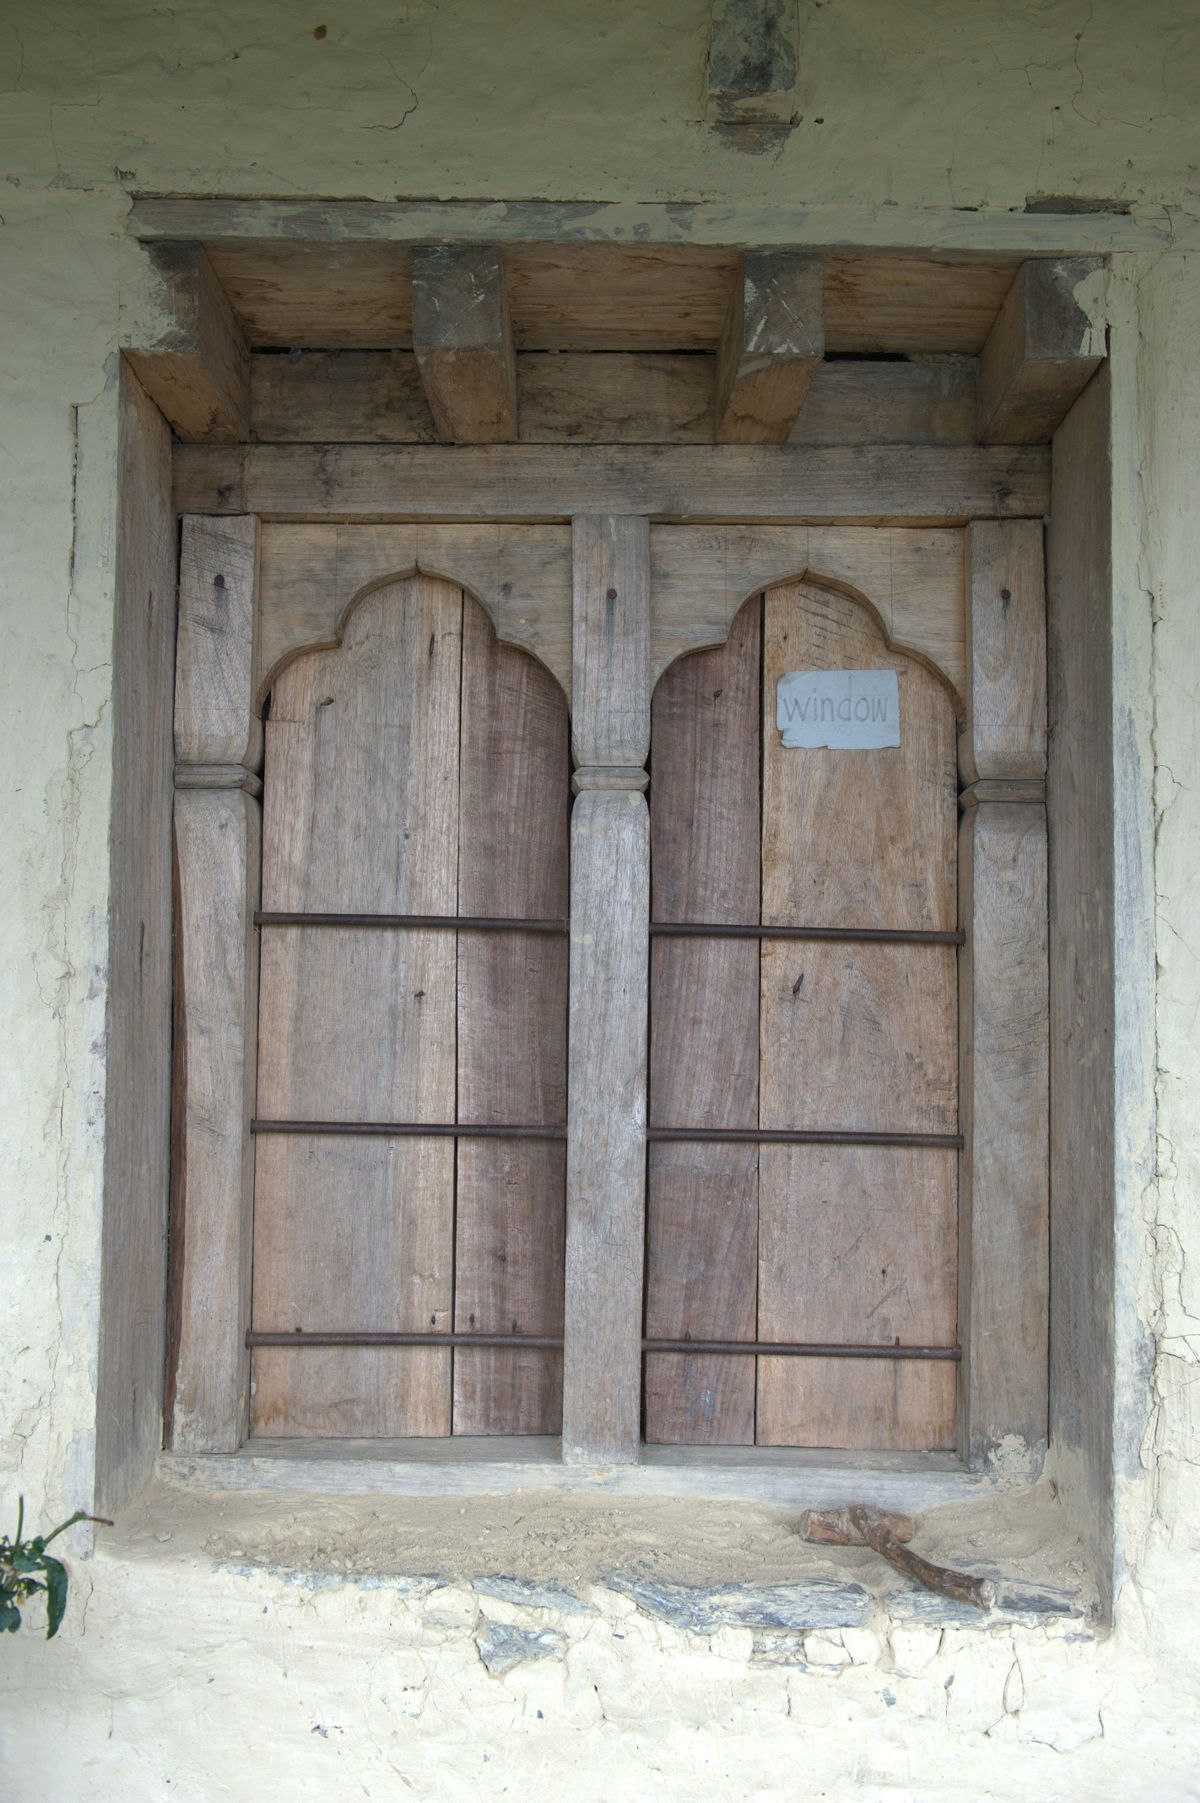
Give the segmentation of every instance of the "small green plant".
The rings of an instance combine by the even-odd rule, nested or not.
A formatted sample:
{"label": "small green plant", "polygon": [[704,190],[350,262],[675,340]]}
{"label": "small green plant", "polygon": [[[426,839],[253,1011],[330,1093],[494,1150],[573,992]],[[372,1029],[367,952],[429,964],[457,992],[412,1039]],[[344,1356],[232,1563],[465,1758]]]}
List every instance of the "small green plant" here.
{"label": "small green plant", "polygon": [[47,1606],[47,1639],[54,1637],[64,1617],[68,1591],[68,1573],[61,1561],[46,1552],[46,1547],[63,1532],[83,1520],[111,1527],[111,1521],[78,1511],[47,1535],[23,1539],[24,1501],[22,1496],[19,1500],[17,1525],[14,1537],[0,1536],[0,1631],[15,1632],[23,1625],[19,1605],[38,1593],[45,1593]]}

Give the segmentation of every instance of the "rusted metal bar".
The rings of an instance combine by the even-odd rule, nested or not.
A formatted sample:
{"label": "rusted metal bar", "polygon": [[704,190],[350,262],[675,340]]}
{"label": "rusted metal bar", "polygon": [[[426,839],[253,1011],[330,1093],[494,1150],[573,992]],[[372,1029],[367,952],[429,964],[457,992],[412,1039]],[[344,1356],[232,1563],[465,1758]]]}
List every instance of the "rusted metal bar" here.
{"label": "rusted metal bar", "polygon": [[553,935],[565,935],[570,930],[566,919],[538,919],[462,916],[357,913],[351,912],[295,912],[258,910],[253,917],[255,926],[263,927],[316,928],[418,929],[466,931],[521,931]]}
{"label": "rusted metal bar", "polygon": [[908,1133],[879,1131],[670,1128],[649,1128],[646,1137],[649,1142],[710,1143],[812,1144],[920,1147],[961,1149],[964,1142],[961,1134]]}
{"label": "rusted metal bar", "polygon": [[559,1350],[563,1344],[562,1336],[445,1332],[337,1331],[265,1331],[247,1330],[245,1341],[247,1348],[266,1347],[356,1347],[421,1346],[444,1347],[460,1346],[486,1348]]}
{"label": "rusted metal bar", "polygon": [[822,1357],[857,1359],[960,1361],[962,1348],[884,1344],[754,1342],[686,1339],[682,1340],[664,1340],[644,1338],[642,1344],[644,1353],[708,1354],[742,1356]]}
{"label": "rusted metal bar", "polygon": [[684,922],[652,922],[649,929],[651,935],[665,937],[699,937],[908,944],[949,945],[959,946],[965,943],[965,933],[962,929],[947,931],[904,929],[783,926]]}
{"label": "rusted metal bar", "polygon": [[820,1544],[867,1545],[893,1566],[929,1590],[985,1611],[994,1607],[998,1586],[991,1580],[936,1564],[913,1552],[907,1543],[914,1529],[909,1517],[893,1515],[870,1505],[860,1504],[833,1511],[805,1511],[798,1528],[802,1539]]}
{"label": "rusted metal bar", "polygon": [[472,1138],[565,1140],[567,1136],[566,1124],[532,1125],[457,1124],[410,1122],[371,1122],[255,1119],[249,1123],[252,1134],[284,1134],[358,1137],[362,1136],[395,1137]]}

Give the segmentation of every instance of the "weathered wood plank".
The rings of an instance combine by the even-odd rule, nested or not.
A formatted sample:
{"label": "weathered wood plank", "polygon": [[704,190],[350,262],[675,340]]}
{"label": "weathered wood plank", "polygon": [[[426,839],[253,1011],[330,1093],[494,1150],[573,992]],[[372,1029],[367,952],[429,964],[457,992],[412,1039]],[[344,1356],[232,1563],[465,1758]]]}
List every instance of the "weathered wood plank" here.
{"label": "weathered wood plank", "polygon": [[650,620],[649,528],[646,518],[582,515],[573,520],[573,678],[572,749],[579,766],[641,766],[648,756],[650,729],[649,636]]}
{"label": "weathered wood plank", "polygon": [[259,528],[255,517],[217,519],[194,517],[183,521],[181,544],[174,733],[176,760],[190,764],[240,765],[255,770],[261,759],[261,727],[254,704],[254,679]]}
{"label": "weathered wood plank", "polygon": [[420,572],[444,577],[468,589],[485,607],[501,641],[528,650],[551,671],[568,696],[571,688],[571,531],[569,526],[511,527],[425,524],[404,526],[268,525],[263,528],[260,588],[261,622],[256,694],[260,703],[275,676],[299,650],[336,644],[344,612],[359,594],[384,580]]}
{"label": "weathered wood plank", "polygon": [[175,1001],[175,1054],[182,1082],[182,1104],[176,1120],[178,1177],[172,1212],[172,1295],[177,1314],[177,1337],[167,1430],[175,1451],[234,1452],[248,1432],[250,1362],[244,1335],[249,1324],[254,1158],[249,1122],[253,1107],[257,1021],[258,947],[252,916],[259,890],[261,821],[258,802],[238,789],[182,791],[175,799],[175,840],[178,871],[178,989]]}
{"label": "weathered wood plank", "polygon": [[838,235],[875,250],[925,245],[939,261],[970,261],[988,257],[1096,253],[1161,246],[1166,228],[1111,211],[964,212],[959,209],[868,208],[851,218],[840,208],[835,232],[828,213],[800,199],[792,206],[752,199],[745,202],[595,202],[582,207],[578,201],[400,200],[394,202],[146,195],[132,200],[129,229],[139,240],[201,238],[227,245],[315,243],[342,247],[448,241],[581,246],[642,240],[655,246],[822,246]]}
{"label": "weathered wood plank", "polygon": [[[517,353],[518,439],[523,443],[711,443],[716,368],[714,355],[567,351]],[[270,443],[433,443],[438,437],[411,351],[311,351],[251,356],[251,440]],[[810,445],[922,444],[973,445],[976,441],[976,360],[960,356],[932,356],[898,362],[849,357],[820,362],[789,442]]]}
{"label": "weathered wood plank", "polygon": [[1038,522],[974,522],[967,528],[966,621],[968,662],[967,715],[960,737],[959,757],[964,782],[1043,777],[1046,769],[1046,629],[1043,534]]}
{"label": "weathered wood plank", "polygon": [[654,682],[674,659],[688,651],[723,642],[735,615],[749,596],[773,584],[804,576],[854,589],[868,600],[893,644],[919,653],[945,675],[959,697],[966,688],[963,540],[958,530],[917,531],[900,528],[716,527],[655,525],[651,527],[652,612],[651,667]]}
{"label": "weathered wood plank", "polygon": [[961,1244],[959,1321],[964,1353],[960,1382],[960,1445],[974,1464],[1010,1455],[1018,1443],[1035,1461],[1044,1449],[1047,1427],[1048,1142],[1049,1120],[1046,820],[1041,804],[985,802],[963,814],[959,851],[960,913],[968,934],[959,965],[962,1128],[967,1142],[959,1162]]}
{"label": "weathered wood plank", "polygon": [[[527,655],[499,644],[483,610],[468,601],[464,612],[460,779],[458,911],[463,914],[542,919],[565,918],[569,908],[568,837],[568,725],[565,698],[551,676]],[[562,1335],[566,1149],[561,1144],[466,1139],[457,1148],[456,1199],[455,1330]],[[567,941],[519,932],[460,935],[457,958],[458,1119],[499,1124],[552,1124],[566,1120]],[[562,1356],[554,1351],[458,1348],[454,1352],[454,1433],[459,1434],[556,1434],[561,1428]]]}
{"label": "weathered wood plank", "polygon": [[111,877],[108,929],[104,1183],[97,1418],[97,1507],[112,1513],[149,1477],[162,1442],[166,1203],[170,1166],[172,688],[176,607],[175,530],[171,506],[169,428],[128,367],[119,374],[117,534],[113,642]]}
{"label": "weathered wood plank", "polygon": [[[954,710],[945,686],[919,663],[890,652],[867,610],[843,595],[791,583],[769,591],[765,600],[763,670],[763,922],[946,930],[956,923]],[[954,1310],[954,1157],[943,1151],[911,1148],[765,1147],[760,1157],[759,1337],[786,1339],[894,1339],[950,1345]],[[950,947],[803,945],[767,941],[762,948],[760,1123],[764,1128],[828,1127],[954,1132],[958,1113],[953,953]],[[766,1358],[759,1361],[757,1429],[760,1442],[925,1448],[952,1443],[954,1380],[932,1367],[906,1371]],[[895,669],[900,687],[900,747],[859,751],[785,749],[776,725],[775,688],[784,671],[812,669]]]}
{"label": "weathered wood plank", "polygon": [[197,243],[154,246],[149,254],[158,280],[158,300],[166,323],[152,341],[127,349],[125,355],[140,381],[181,439],[198,442],[235,443],[247,438],[249,417],[249,359],[246,344],[234,312],[203,248]]}
{"label": "weathered wood plank", "polygon": [[717,358],[714,437],[719,444],[785,444],[824,353],[823,274],[821,258],[787,253],[747,252],[741,257]]}
{"label": "weathered wood plank", "polygon": [[591,791],[576,798],[571,820],[571,914],[565,1345],[563,1411],[563,1458],[567,1464],[629,1464],[637,1461],[640,1433],[642,1296],[644,1241],[649,859],[649,816],[640,793]]}
{"label": "weathered wood plank", "polygon": [[483,444],[508,442],[516,438],[517,402],[514,351],[502,254],[495,246],[421,246],[413,252],[413,345],[424,388],[439,437],[447,443]]}
{"label": "weathered wood plank", "polygon": [[[1099,286],[1104,264],[1098,257],[1060,260],[1035,260],[1022,264],[980,354],[978,423],[980,443],[1029,444],[1047,442],[1105,356],[1105,326],[1098,316]],[[1093,291],[1086,307],[1079,302],[1079,292],[1089,286]]]}
{"label": "weathered wood plank", "polygon": [[266,518],[328,520],[554,520],[587,513],[642,514],[665,520],[681,520],[948,525],[979,517],[1042,517],[1049,505],[1048,454],[1042,447],[1005,448],[741,446],[699,447],[514,446],[448,447],[255,445],[235,448],[186,445],[175,450],[176,504],[183,513],[256,513]]}
{"label": "weathered wood plank", "polygon": [[1113,1328],[1117,1249],[1114,1225],[1117,1098],[1116,946],[1114,924],[1120,867],[1113,850],[1130,835],[1129,861],[1139,824],[1114,819],[1113,572],[1113,481],[1110,421],[1112,376],[1105,367],[1083,393],[1054,437],[1055,502],[1048,538],[1048,623],[1050,686],[1054,724],[1048,755],[1050,1032],[1050,1181],[1052,1198],[1050,1362],[1052,1439],[1070,1452],[1066,1483],[1073,1512],[1087,1533],[1086,1550],[1106,1592],[1112,1584],[1114,1484],[1112,1425],[1116,1405]]}
{"label": "weathered wood plank", "polygon": [[241,323],[245,339],[252,346],[284,349],[374,349],[412,345],[411,247],[386,243],[349,246],[267,236],[252,244],[214,242],[206,247],[215,271]]}
{"label": "weathered wood plank", "polygon": [[931,355],[896,362],[850,357],[823,360],[814,371],[812,383],[791,432],[789,443],[812,445],[904,444],[955,446],[976,442],[977,361],[967,356]]}
{"label": "weathered wood plank", "polygon": [[[441,581],[416,578],[374,591],[353,613],[342,649],[300,658],[276,681],[268,723],[264,793],[264,909],[455,913],[456,900],[462,592]],[[255,1326],[449,1329],[452,1316],[453,1142],[259,1137],[255,1218]],[[258,1113],[268,1119],[453,1121],[455,1104],[455,956],[451,934],[274,929],[262,936]],[[425,1348],[256,1352],[254,1426],[258,1433],[448,1433],[451,1424],[451,1353]]]}
{"label": "weathered wood plank", "polygon": [[[760,896],[760,694],[761,604],[753,601],[738,614],[726,646],[679,661],[658,686],[653,699],[654,780],[651,795],[652,919],[659,921],[757,922]],[[753,1340],[756,1328],[759,1151],[755,1145],[655,1143],[648,1149],[646,1331],[649,1337]],[[759,945],[754,942],[657,938],[652,942],[650,1092],[652,1126],[754,1128],[758,1125],[758,1017]],[[649,1443],[754,1444],[755,1370],[749,1357],[651,1354],[645,1363],[645,1435]]]}

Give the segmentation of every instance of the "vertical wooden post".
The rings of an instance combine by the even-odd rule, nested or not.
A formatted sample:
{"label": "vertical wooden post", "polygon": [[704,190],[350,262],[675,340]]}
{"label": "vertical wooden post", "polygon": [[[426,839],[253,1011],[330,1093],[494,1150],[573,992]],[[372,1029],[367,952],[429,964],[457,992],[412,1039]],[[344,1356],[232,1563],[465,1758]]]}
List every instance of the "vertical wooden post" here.
{"label": "vertical wooden post", "polygon": [[574,747],[577,764],[571,834],[571,942],[563,1455],[568,1464],[636,1463],[640,1438],[642,1303],[644,1245],[649,873],[649,818],[643,794],[649,739],[649,533],[645,518],[587,516],[574,523]]}
{"label": "vertical wooden post", "polygon": [[1045,612],[1041,528],[1030,522],[979,522],[967,534],[968,716],[960,741],[960,762],[966,783],[959,846],[960,918],[966,932],[959,973],[961,1123],[959,1332],[963,1347],[959,1399],[959,1433],[962,1452],[976,1466],[1016,1457],[1028,1472],[1041,1460],[1047,1437],[1049,1105],[1047,846],[1043,784],[1046,765]]}
{"label": "vertical wooden post", "polygon": [[180,580],[175,712],[176,984],[176,1088],[171,1240],[171,1353],[168,1372],[167,1431],[175,1451],[234,1452],[248,1431],[249,1358],[244,1345],[250,1302],[253,1158],[249,1126],[254,1091],[257,1026],[257,938],[252,921],[260,882],[259,783],[251,768],[260,753],[261,727],[254,715],[252,695],[258,541],[257,519],[184,520]]}

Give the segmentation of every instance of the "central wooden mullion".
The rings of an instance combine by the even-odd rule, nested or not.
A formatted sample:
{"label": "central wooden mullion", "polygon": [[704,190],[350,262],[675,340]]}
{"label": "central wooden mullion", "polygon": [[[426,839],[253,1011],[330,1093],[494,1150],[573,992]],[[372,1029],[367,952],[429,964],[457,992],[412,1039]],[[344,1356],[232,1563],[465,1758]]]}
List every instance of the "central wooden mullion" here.
{"label": "central wooden mullion", "polygon": [[649,818],[644,797],[650,726],[649,639],[649,530],[645,517],[588,515],[573,522],[573,742],[576,798],[571,821],[570,989],[563,1458],[569,1464],[630,1464],[638,1461],[640,1440],[649,926]]}

